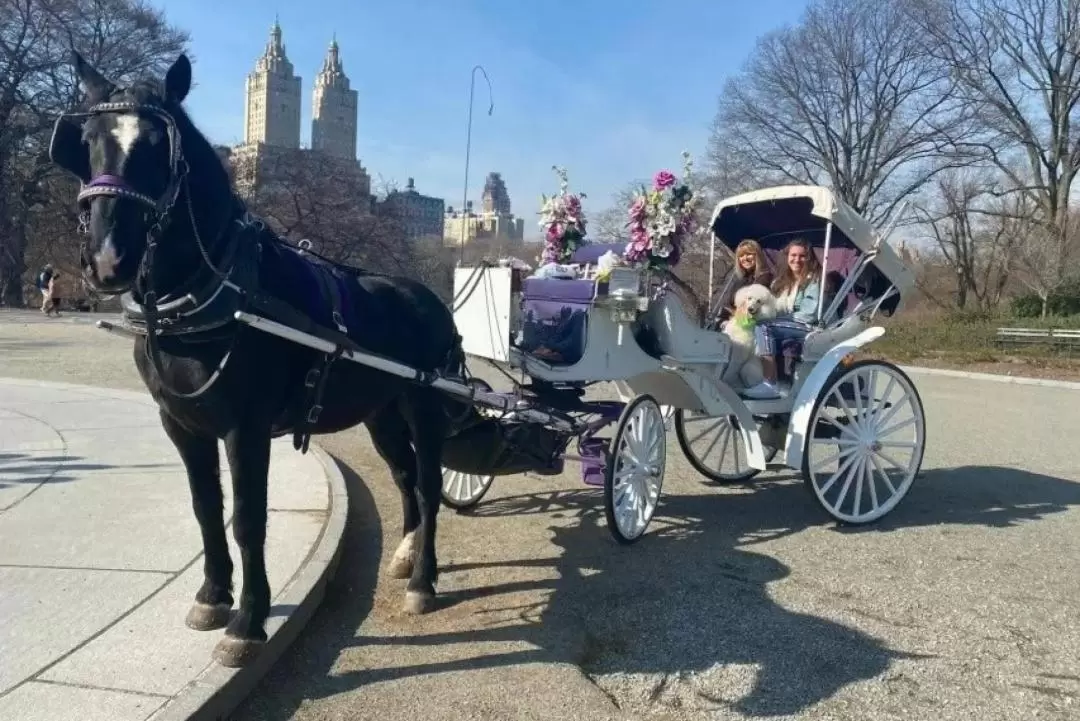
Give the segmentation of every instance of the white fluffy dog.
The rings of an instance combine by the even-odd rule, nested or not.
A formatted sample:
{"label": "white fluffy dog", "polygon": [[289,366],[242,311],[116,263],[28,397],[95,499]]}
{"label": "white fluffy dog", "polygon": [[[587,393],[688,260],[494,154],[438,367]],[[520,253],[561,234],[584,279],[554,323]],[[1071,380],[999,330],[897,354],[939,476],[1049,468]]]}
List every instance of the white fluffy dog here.
{"label": "white fluffy dog", "polygon": [[[777,300],[768,288],[759,284],[752,284],[737,291],[734,297],[735,313],[727,323],[723,332],[732,340],[732,350],[731,357],[722,379],[728,385],[747,388],[757,385],[764,380],[762,365],[754,350],[755,342],[754,326],[759,321],[775,318],[777,314]],[[740,384],[735,384],[737,378]]]}

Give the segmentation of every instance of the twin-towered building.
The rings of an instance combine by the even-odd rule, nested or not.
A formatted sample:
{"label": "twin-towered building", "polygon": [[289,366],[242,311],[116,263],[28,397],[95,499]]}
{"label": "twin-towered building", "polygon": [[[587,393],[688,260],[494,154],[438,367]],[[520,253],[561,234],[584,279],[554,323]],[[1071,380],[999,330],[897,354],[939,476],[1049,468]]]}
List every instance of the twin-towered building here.
{"label": "twin-towered building", "polygon": [[[295,74],[293,65],[288,59],[280,25],[276,20],[263,55],[257,59],[255,67],[246,79],[245,94],[246,99],[244,145],[261,144],[280,148],[301,149],[301,78]],[[334,37],[315,80],[312,109],[311,148],[339,158],[355,160],[357,147],[358,94],[345,74],[338,44]]]}
{"label": "twin-towered building", "polygon": [[239,186],[250,189],[273,180],[272,176],[295,161],[297,153],[318,152],[318,168],[329,168],[355,191],[359,204],[373,211],[398,218],[410,238],[427,236],[442,237],[447,244],[458,244],[464,223],[467,242],[486,237],[520,241],[523,234],[524,219],[513,217],[505,184],[498,173],[490,173],[484,190],[482,214],[473,213],[471,206],[463,213],[457,213],[440,198],[422,195],[416,189],[411,177],[405,190],[392,190],[380,204],[372,199],[370,176],[357,158],[358,92],[352,88],[345,71],[336,37],[331,42],[321,68],[315,77],[312,99],[311,141],[309,150],[301,146],[302,83],[287,55],[280,24],[275,20],[265,49],[245,81],[244,143],[229,151]]}

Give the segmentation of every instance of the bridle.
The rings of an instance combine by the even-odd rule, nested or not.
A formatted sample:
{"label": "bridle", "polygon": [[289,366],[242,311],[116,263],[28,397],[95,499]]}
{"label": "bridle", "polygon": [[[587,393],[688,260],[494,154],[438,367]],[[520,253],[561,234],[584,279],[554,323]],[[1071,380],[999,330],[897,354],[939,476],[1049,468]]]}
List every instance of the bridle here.
{"label": "bridle", "polygon": [[[159,337],[161,333],[157,293],[153,286],[153,272],[155,251],[171,221],[181,190],[186,190],[186,203],[194,239],[203,261],[222,284],[242,293],[241,289],[229,280],[230,272],[224,272],[215,265],[199,233],[192,204],[189,177],[190,168],[183,154],[180,135],[174,118],[167,109],[157,104],[129,102],[104,102],[93,105],[86,111],[61,115],[57,120],[50,146],[50,155],[56,163],[62,149],[57,145],[64,142],[64,123],[72,123],[73,118],[83,119],[107,113],[147,113],[161,119],[166,126],[169,145],[169,179],[164,192],[155,198],[134,188],[121,176],[106,173],[98,175],[83,183],[76,198],[79,206],[79,233],[86,236],[90,231],[90,202],[96,198],[114,198],[134,201],[144,206],[149,226],[146,237],[146,247],[136,276],[135,287],[139,291],[146,324],[146,354],[157,372],[162,389],[174,398],[191,400],[203,395],[220,376],[233,350],[235,340],[205,384],[191,393],[181,393],[167,386],[159,354]],[[225,233],[231,223],[231,219],[222,227],[221,234]]]}
{"label": "bridle", "polygon": [[[74,117],[83,119],[108,113],[143,113],[155,116],[165,124],[169,146],[169,179],[163,193],[155,198],[134,188],[122,177],[108,173],[99,175],[82,184],[76,199],[79,206],[79,233],[85,235],[89,233],[90,201],[96,198],[114,198],[134,201],[144,207],[149,225],[147,232],[147,247],[142,260],[136,282],[148,287],[154,250],[172,218],[172,214],[181,190],[187,187],[189,167],[183,154],[181,139],[174,117],[167,109],[157,104],[129,102],[102,102],[94,105],[84,112],[63,114],[58,120],[53,136],[53,146],[57,142],[58,130],[62,122],[70,122]],[[145,296],[146,292],[153,294],[153,290],[147,287],[138,289]],[[196,230],[196,241],[202,245]],[[188,193],[188,203],[190,211],[190,193]]]}

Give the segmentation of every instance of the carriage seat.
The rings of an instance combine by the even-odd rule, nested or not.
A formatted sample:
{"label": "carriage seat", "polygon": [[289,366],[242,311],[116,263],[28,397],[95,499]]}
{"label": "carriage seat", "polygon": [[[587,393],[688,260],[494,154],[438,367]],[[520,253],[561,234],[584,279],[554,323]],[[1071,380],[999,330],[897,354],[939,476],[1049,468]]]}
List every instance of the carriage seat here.
{"label": "carriage seat", "polygon": [[554,366],[576,364],[584,355],[588,326],[588,314],[596,298],[597,284],[593,279],[525,278],[522,288],[522,333],[518,348]]}
{"label": "carriage seat", "polygon": [[679,297],[670,290],[651,302],[643,322],[655,339],[655,345],[661,353],[678,361],[692,363],[715,362],[728,362],[731,352],[730,342],[726,335],[703,327],[690,319]]}

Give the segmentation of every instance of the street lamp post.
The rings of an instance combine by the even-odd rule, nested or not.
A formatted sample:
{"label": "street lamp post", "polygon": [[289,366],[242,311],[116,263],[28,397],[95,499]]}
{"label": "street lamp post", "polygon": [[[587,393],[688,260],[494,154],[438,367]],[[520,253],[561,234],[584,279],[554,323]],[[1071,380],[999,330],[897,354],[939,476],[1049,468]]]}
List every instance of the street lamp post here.
{"label": "street lamp post", "polygon": [[466,240],[466,235],[468,204],[468,179],[471,148],[471,131],[476,73],[479,69],[487,84],[489,92],[489,103],[488,116],[492,115],[494,106],[492,89],[490,80],[484,68],[478,63],[471,72],[466,151],[465,158],[464,187],[460,221],[461,225],[461,231],[459,265],[463,263]]}

